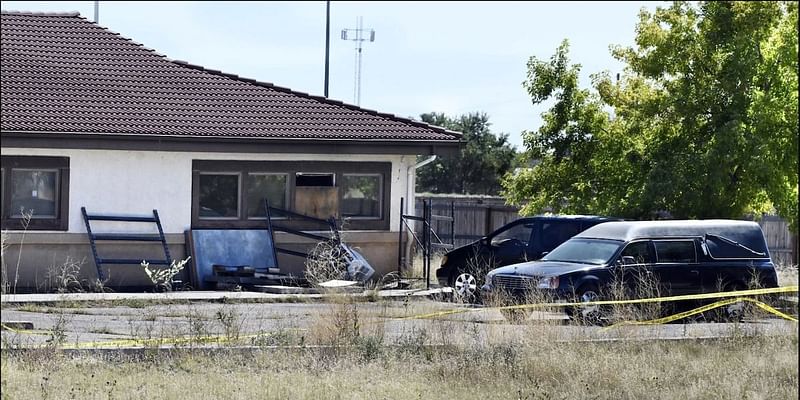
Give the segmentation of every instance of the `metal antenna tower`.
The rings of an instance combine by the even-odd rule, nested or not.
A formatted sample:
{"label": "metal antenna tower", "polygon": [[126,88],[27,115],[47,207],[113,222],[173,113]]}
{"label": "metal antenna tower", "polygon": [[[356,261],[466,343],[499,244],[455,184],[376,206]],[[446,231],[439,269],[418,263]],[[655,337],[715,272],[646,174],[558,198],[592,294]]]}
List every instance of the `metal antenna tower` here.
{"label": "metal antenna tower", "polygon": [[[367,41],[374,42],[375,38],[375,31],[372,29],[363,29],[363,17],[358,16],[357,20],[356,29],[343,29],[341,33],[341,38],[344,40],[350,40],[355,42],[355,62],[356,66],[354,80],[354,100],[356,105],[360,106],[361,82],[362,56],[362,42]],[[364,32],[369,32],[368,37],[364,37]]]}

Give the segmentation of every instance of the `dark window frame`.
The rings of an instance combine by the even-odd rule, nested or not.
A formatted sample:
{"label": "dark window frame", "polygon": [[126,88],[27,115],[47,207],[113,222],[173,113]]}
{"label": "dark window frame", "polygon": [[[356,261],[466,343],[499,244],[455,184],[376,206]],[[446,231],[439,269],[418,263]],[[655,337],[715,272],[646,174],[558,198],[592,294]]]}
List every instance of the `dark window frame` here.
{"label": "dark window frame", "polygon": [[[191,220],[192,228],[223,228],[230,229],[263,228],[266,220],[259,218],[247,218],[246,211],[247,175],[251,173],[266,173],[287,174],[287,207],[292,212],[295,199],[296,173],[333,173],[335,186],[342,182],[344,174],[380,175],[382,188],[381,199],[381,218],[348,218],[344,224],[346,230],[390,230],[390,194],[392,178],[391,162],[281,161],[192,160],[192,203]],[[239,200],[240,216],[237,220],[208,220],[199,218],[199,173],[225,173],[234,172],[240,174]],[[281,221],[282,226],[298,229],[320,230],[320,226],[296,220]],[[340,189],[339,194],[340,205],[343,194]]]}
{"label": "dark window frame", "polygon": [[[14,230],[45,230],[68,231],[69,215],[69,157],[37,156],[2,156],[2,207],[0,221],[3,229]],[[12,172],[17,169],[57,170],[56,185],[56,214],[54,218],[31,218],[26,229],[23,223],[23,219],[19,217],[14,217],[14,212],[11,208],[11,201],[13,185],[11,181]]]}

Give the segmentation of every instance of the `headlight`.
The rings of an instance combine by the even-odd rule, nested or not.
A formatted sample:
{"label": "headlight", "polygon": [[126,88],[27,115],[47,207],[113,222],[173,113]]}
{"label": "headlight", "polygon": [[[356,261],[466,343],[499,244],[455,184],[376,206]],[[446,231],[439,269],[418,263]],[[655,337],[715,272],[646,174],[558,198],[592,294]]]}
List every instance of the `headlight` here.
{"label": "headlight", "polygon": [[447,255],[444,255],[441,260],[440,262],[440,266],[442,266],[446,264],[448,259]]}
{"label": "headlight", "polygon": [[494,274],[488,273],[486,275],[484,284],[487,285],[492,285],[492,281],[493,277]]}
{"label": "headlight", "polygon": [[537,288],[542,289],[554,289],[558,288],[559,284],[559,278],[556,276],[552,277],[544,277],[542,278],[538,281]]}

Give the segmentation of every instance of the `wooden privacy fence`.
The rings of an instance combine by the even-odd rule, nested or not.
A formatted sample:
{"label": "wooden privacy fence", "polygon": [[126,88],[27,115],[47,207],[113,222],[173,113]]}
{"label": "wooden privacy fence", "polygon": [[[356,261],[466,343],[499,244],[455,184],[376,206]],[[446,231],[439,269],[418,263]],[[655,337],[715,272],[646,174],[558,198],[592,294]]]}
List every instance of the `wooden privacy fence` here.
{"label": "wooden privacy fence", "polygon": [[[452,202],[454,215],[455,245],[457,247],[468,244],[484,236],[507,223],[519,218],[519,208],[505,205],[505,199],[494,197],[460,197],[423,197],[432,201],[432,210],[433,214],[450,216]],[[451,223],[443,221],[432,221],[432,227],[440,237],[450,237]],[[415,204],[415,215],[422,215],[422,197],[417,196]]]}
{"label": "wooden privacy fence", "polygon": [[[439,196],[417,196],[415,200],[415,215],[422,215],[422,199],[430,199],[432,203],[432,210],[433,214],[450,216],[452,203],[455,222],[455,246],[459,247],[470,243],[484,236],[509,222],[519,218],[519,207],[505,205],[505,199],[498,197],[464,196]],[[787,222],[779,217],[765,214],[758,222],[764,233],[771,255],[773,262],[782,265],[797,265],[798,244],[797,237],[791,234]],[[440,237],[450,237],[450,222],[432,221],[432,227]]]}
{"label": "wooden privacy fence", "polygon": [[769,248],[771,257],[774,263],[780,265],[798,265],[797,257],[798,247],[797,236],[790,233],[788,223],[784,220],[777,216],[765,215],[758,222],[762,229]]}

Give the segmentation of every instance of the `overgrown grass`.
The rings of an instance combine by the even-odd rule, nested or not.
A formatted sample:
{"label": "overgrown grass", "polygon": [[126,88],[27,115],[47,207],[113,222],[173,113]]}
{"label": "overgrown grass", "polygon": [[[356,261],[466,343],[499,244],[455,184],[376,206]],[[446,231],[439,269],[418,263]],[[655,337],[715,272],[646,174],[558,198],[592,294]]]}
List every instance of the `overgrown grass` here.
{"label": "overgrown grass", "polygon": [[764,337],[731,339],[709,342],[557,343],[537,340],[488,346],[431,348],[415,345],[412,339],[398,346],[354,346],[336,352],[323,348],[268,351],[244,354],[235,352],[206,354],[200,351],[135,360],[123,358],[100,358],[88,355],[72,358],[56,353],[29,353],[25,355],[2,355],[2,395],[4,399],[31,398],[63,399],[72,398],[154,398],[163,399],[230,398],[437,399],[441,398],[556,399],[586,398],[601,399],[704,399],[708,398],[749,399],[796,399],[798,395],[798,342],[795,336],[775,338]]}
{"label": "overgrown grass", "polygon": [[780,286],[789,286],[798,285],[798,265],[783,265],[779,264],[775,266],[778,277],[778,282]]}

